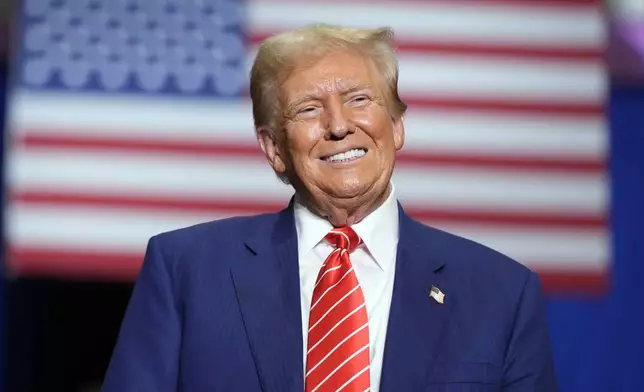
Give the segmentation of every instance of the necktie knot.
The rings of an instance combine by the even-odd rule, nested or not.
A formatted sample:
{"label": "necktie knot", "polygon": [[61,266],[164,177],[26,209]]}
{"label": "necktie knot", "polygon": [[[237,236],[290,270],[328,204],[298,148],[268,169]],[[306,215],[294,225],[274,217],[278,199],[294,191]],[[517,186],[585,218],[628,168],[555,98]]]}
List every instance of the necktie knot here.
{"label": "necktie knot", "polygon": [[325,237],[328,242],[338,248],[346,250],[350,253],[357,248],[361,241],[360,237],[357,234],[351,227],[347,226],[343,226],[341,227],[332,229]]}

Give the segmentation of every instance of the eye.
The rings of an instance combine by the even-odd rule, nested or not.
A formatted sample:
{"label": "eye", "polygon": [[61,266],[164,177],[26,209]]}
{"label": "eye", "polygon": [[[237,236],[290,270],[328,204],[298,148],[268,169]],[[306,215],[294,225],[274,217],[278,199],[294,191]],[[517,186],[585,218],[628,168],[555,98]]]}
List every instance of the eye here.
{"label": "eye", "polygon": [[307,106],[300,109],[297,112],[297,116],[302,117],[309,117],[314,116],[318,113],[320,109],[318,107],[314,106]]}
{"label": "eye", "polygon": [[370,98],[366,95],[357,95],[359,96],[352,97],[349,102],[351,104],[359,105],[368,102]]}

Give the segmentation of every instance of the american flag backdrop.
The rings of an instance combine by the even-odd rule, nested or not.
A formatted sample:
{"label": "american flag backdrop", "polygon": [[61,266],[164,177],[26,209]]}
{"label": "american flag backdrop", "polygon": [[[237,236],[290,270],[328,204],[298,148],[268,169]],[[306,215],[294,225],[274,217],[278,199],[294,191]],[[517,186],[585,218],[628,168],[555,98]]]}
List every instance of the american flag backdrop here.
{"label": "american flag backdrop", "polygon": [[286,205],[293,190],[277,181],[258,148],[254,135],[250,102],[247,96],[248,71],[258,42],[270,34],[317,21],[361,27],[393,26],[399,55],[401,93],[410,107],[406,120],[406,145],[399,154],[394,179],[397,193],[408,213],[428,224],[475,240],[505,253],[539,272],[548,290],[601,290],[610,268],[609,179],[605,163],[608,152],[608,129],[605,116],[607,74],[601,58],[607,35],[600,2],[591,0],[371,0],[247,0],[23,0],[9,110],[6,183],[5,238],[10,268],[16,274],[41,274],[80,278],[130,279],[136,276],[148,238],[160,232],[227,216],[279,210]]}

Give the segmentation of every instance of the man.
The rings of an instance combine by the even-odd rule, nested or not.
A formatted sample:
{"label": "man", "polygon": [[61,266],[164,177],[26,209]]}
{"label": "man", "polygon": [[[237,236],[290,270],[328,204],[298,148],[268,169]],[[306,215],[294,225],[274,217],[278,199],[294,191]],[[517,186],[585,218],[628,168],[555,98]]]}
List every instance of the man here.
{"label": "man", "polygon": [[404,105],[397,93],[398,72],[389,29],[363,30],[317,25],[271,37],[260,46],[251,74],[251,95],[258,142],[272,168],[283,181],[292,185],[296,194],[288,207],[279,213],[215,221],[151,238],[103,387],[104,392],[151,391],[301,391],[314,392],[337,391],[555,391],[555,379],[540,286],[536,275],[515,261],[475,243],[422,225],[410,218],[396,201],[394,185],[390,183],[397,151],[404,144]]}

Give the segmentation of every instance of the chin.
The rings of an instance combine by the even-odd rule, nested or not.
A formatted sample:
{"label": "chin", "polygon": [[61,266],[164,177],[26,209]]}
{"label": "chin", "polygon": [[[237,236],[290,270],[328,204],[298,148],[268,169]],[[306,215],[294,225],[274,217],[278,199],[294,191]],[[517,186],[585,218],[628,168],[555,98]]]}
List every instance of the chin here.
{"label": "chin", "polygon": [[373,181],[369,181],[353,177],[354,178],[348,178],[342,179],[334,184],[333,185],[333,194],[340,198],[354,198],[362,196],[374,190]]}

